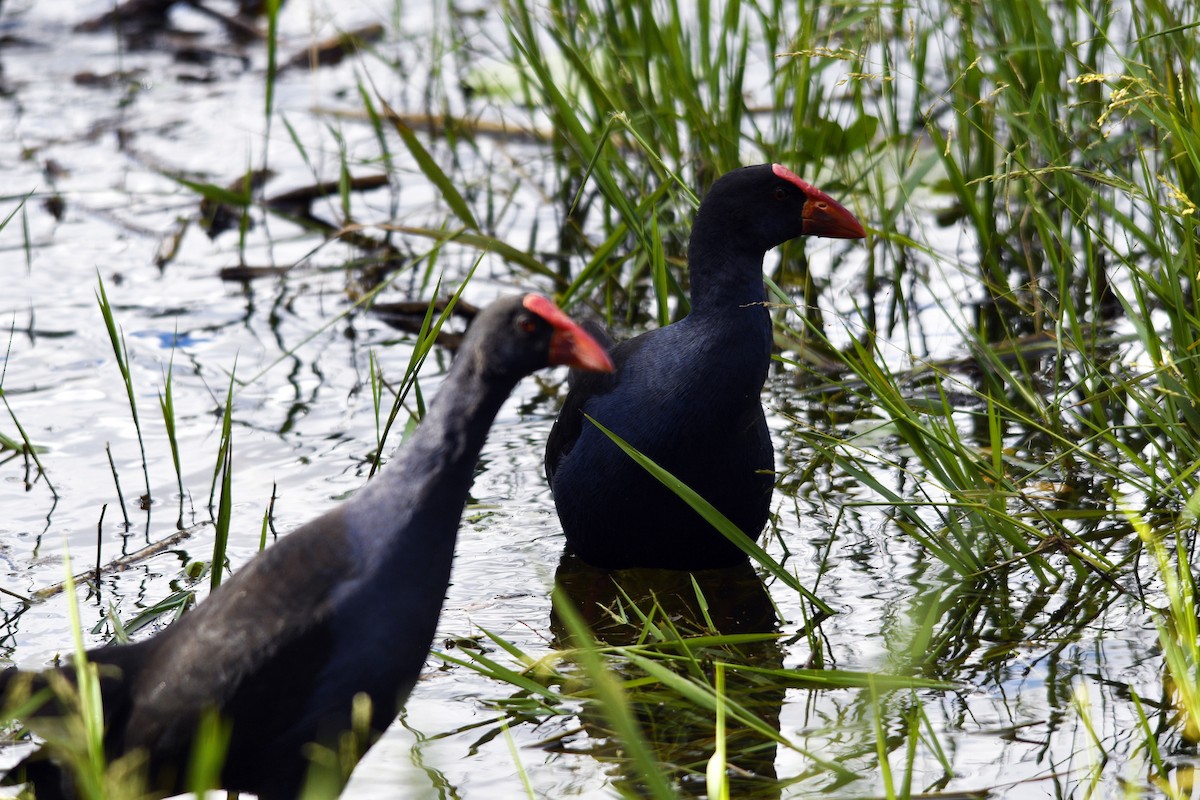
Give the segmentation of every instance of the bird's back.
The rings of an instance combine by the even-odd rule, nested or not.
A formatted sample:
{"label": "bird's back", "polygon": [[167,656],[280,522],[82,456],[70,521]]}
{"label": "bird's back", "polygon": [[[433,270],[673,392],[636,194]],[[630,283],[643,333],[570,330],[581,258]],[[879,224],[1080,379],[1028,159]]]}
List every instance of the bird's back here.
{"label": "bird's back", "polygon": [[692,317],[623,342],[612,351],[617,372],[606,380],[573,385],[547,443],[547,470],[569,549],[597,567],[656,566],[699,568],[737,563],[744,555],[707,522],[623,452],[583,416],[589,415],[706,498],[752,538],[758,535],[767,520],[772,485],[773,453],[759,397],[769,361],[769,320],[765,336],[755,334],[760,322],[726,331]]}

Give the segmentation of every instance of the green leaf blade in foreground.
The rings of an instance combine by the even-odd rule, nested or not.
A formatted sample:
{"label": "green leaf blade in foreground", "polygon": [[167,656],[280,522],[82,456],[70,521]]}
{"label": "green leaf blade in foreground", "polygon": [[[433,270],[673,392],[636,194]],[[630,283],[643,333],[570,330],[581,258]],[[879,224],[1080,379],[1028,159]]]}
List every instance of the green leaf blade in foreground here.
{"label": "green leaf blade in foreground", "polygon": [[795,576],[788,572],[774,559],[704,498],[590,416],[585,414],[586,418],[636,462],[684,501],[724,536],[791,589],[799,593],[825,616],[832,616],[837,612],[816,595],[801,584]]}
{"label": "green leaf blade in foreground", "polygon": [[655,798],[676,798],[675,794],[645,737],[629,703],[620,679],[608,670],[584,620],[560,587],[555,587],[553,594],[553,603],[576,645],[574,655],[591,682],[595,698],[601,712],[617,735],[645,784],[646,795]]}
{"label": "green leaf blade in foreground", "polygon": [[424,174],[440,191],[443,198],[457,217],[469,228],[477,232],[480,228],[467,202],[444,171],[440,168],[433,157],[417,138],[415,133],[391,107],[380,98],[380,102],[398,134]]}

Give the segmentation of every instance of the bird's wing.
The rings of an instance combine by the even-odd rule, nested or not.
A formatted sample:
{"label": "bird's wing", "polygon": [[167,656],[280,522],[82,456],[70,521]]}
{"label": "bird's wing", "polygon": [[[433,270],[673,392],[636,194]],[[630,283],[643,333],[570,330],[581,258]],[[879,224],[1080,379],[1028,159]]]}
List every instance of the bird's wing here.
{"label": "bird's wing", "polygon": [[[212,709],[237,718],[237,729],[257,714],[285,709],[303,698],[327,657],[336,588],[355,579],[355,568],[348,543],[341,529],[338,509],[288,535],[250,562],[200,605],[151,641],[162,640],[141,668],[130,698],[131,711],[125,731],[126,746],[167,747],[173,742],[185,747],[201,717]],[[280,724],[281,715],[273,714],[275,724]]]}
{"label": "bird's wing", "polygon": [[[615,368],[612,373],[579,372],[572,370],[568,395],[547,440],[545,464],[548,481],[552,481],[559,464],[571,451],[581,436],[585,422],[584,413],[592,413],[588,406],[593,399],[620,389],[621,385],[631,386],[626,378],[627,367],[635,358],[644,369],[653,366],[647,359],[637,357],[646,347],[661,348],[668,343],[673,349],[679,336],[676,325],[652,330],[626,340],[608,349]],[[630,398],[631,413],[636,413],[637,389],[650,387],[635,387],[634,397]]]}
{"label": "bird's wing", "polygon": [[[128,712],[128,693],[142,663],[155,645],[155,638],[135,643],[102,647],[87,652],[88,662],[97,664],[105,727],[120,724]],[[77,713],[77,707],[63,693],[61,679],[69,686],[75,686],[76,670],[74,666],[65,666],[44,672],[31,672],[12,668],[0,672],[0,697],[6,709],[14,709],[37,693],[46,692],[45,702],[23,720],[36,730],[39,721]],[[35,789],[37,798],[65,798],[74,796],[72,777],[49,752],[40,747],[11,768],[0,780],[0,785],[16,785],[28,782]]]}

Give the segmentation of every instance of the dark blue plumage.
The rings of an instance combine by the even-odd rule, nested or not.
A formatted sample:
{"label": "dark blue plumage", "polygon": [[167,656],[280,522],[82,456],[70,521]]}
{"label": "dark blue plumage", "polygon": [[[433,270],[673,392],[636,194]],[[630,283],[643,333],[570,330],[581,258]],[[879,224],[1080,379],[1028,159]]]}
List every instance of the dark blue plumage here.
{"label": "dark blue plumage", "polygon": [[[194,735],[203,715],[214,710],[233,727],[221,781],[223,789],[252,792],[265,799],[297,797],[311,766],[305,750],[311,742],[336,751],[340,736],[350,728],[355,695],[370,697],[370,724],[363,750],[390,724],[417,680],[433,637],[450,574],[457,529],[478,456],[495,415],[521,377],[547,364],[567,364],[587,370],[612,369],[605,350],[542,296],[528,295],[497,301],[475,319],[429,413],[380,476],[350,500],[285,537],[252,560],[195,609],[152,639],[131,645],[102,648],[88,654],[92,661],[115,668],[101,674],[107,729],[105,748],[110,759],[141,749],[147,757],[151,791],[158,795],[182,791]],[[72,778],[45,749],[31,755],[8,776],[11,783],[29,779],[41,799],[76,796]],[[11,670],[0,675],[3,691],[22,673]],[[335,787],[346,776],[334,774]]]}
{"label": "dark blue plumage", "polygon": [[696,569],[729,566],[745,559],[741,551],[621,451],[582,415],[592,416],[699,493],[753,539],[760,534],[768,518],[773,482],[773,450],[760,399],[771,356],[772,334],[762,277],[762,264],[766,251],[801,234],[854,239],[865,235],[860,223],[838,203],[779,165],[761,165],[728,172],[713,185],[697,212],[688,247],[692,312],[682,320],[611,347],[616,372],[603,375],[572,374],[571,388],[547,443],[546,468],[569,551],[593,565],[610,568],[645,567]]}

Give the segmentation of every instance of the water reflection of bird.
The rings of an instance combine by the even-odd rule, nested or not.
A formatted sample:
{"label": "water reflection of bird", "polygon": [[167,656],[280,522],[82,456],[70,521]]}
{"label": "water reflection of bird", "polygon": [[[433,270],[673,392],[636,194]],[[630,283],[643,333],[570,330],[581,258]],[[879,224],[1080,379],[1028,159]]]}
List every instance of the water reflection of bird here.
{"label": "water reflection of bird", "polygon": [[[777,632],[779,622],[774,604],[761,578],[749,562],[744,560],[732,567],[689,572],[654,568],[633,568],[613,571],[591,566],[574,554],[563,554],[555,576],[556,586],[577,608],[596,637],[614,645],[631,644],[640,638],[638,616],[629,609],[631,603],[639,608],[657,607],[660,614],[682,630],[698,633],[738,634]],[[551,630],[558,636],[564,633],[560,620],[552,615]]]}
{"label": "water reflection of bird", "polygon": [[[105,750],[109,759],[140,751],[152,794],[177,793],[187,789],[187,768],[202,720],[214,711],[230,729],[229,747],[220,776],[221,787],[271,798],[296,798],[314,765],[313,746],[336,758],[350,745],[350,758],[322,776],[337,791],[360,756],[390,723],[415,683],[427,655],[449,579],[457,528],[481,448],[496,413],[522,376],[549,364],[567,364],[580,369],[612,369],[605,350],[543,296],[530,295],[497,301],[476,319],[423,424],[406,440],[384,473],[349,501],[295,531],[254,558],[194,610],[156,636],[138,643],[92,650],[88,659],[99,665],[106,727]],[[77,784],[52,747],[45,747],[27,757],[7,778],[30,781],[40,799],[77,796]],[[18,686],[45,685],[54,678],[9,670],[0,677],[11,703]],[[70,679],[74,670],[53,673]],[[42,720],[59,712],[52,706]]]}
{"label": "water reflection of bird", "polygon": [[773,482],[773,450],[760,399],[771,356],[772,328],[763,285],[762,264],[767,250],[798,236],[860,238],[866,234],[856,219],[837,202],[779,165],[761,165],[728,172],[713,185],[697,212],[688,247],[692,311],[682,320],[623,342],[611,349],[617,372],[604,376],[576,375],[547,445],[546,467],[569,550],[595,566],[697,569],[726,566],[745,560],[742,552],[612,443],[584,414],[590,415],[704,497],[752,539],[760,534],[768,518]]}
{"label": "water reflection of bird", "polygon": [[[747,560],[732,567],[691,572],[646,568],[609,571],[588,565],[574,555],[564,553],[556,573],[556,589],[580,613],[597,641],[613,646],[642,645],[676,655],[688,654],[687,666],[679,670],[683,680],[702,681],[706,691],[711,689],[715,662],[735,665],[726,670],[724,701],[748,710],[769,730],[777,730],[786,688],[768,675],[753,671],[738,671],[736,664],[773,671],[783,667],[784,649],[778,640],[779,624],[775,606],[760,576]],[[706,794],[705,767],[715,748],[715,721],[711,709],[691,703],[678,691],[652,682],[628,684],[627,698],[658,761],[673,768],[677,786],[688,796]],[[724,741],[732,797],[777,798],[781,788],[776,780],[774,739],[731,715],[727,720]],[[623,748],[600,714],[586,706],[581,719],[592,737],[588,752],[624,764]],[[551,629],[559,646],[569,647],[572,641],[559,615],[552,612]],[[637,796],[640,778],[631,771],[617,778]],[[629,662],[616,661],[625,679],[644,678]],[[752,640],[722,643],[712,638],[740,634],[764,634]],[[688,670],[697,666],[704,672],[702,677]]]}

